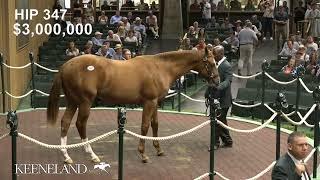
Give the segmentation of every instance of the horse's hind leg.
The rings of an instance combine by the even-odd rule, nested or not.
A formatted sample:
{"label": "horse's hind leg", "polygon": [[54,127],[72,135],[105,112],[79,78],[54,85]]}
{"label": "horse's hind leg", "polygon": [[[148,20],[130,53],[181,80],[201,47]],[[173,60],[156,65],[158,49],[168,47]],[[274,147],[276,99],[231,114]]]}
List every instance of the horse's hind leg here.
{"label": "horse's hind leg", "polygon": [[[76,125],[77,128],[82,141],[83,142],[89,141],[88,140],[86,133],[86,128],[88,117],[89,117],[91,104],[86,102],[81,104],[80,103]],[[91,158],[91,160],[95,163],[101,162],[98,156],[94,153],[90,145],[91,144],[88,144],[84,146],[85,152],[90,154]]]}
{"label": "horse's hind leg", "polygon": [[[141,131],[141,135],[146,136],[147,133],[150,125],[150,121],[152,117],[154,111],[157,107],[157,101],[153,100],[151,101],[146,101],[144,104],[142,118]],[[142,157],[142,161],[145,163],[147,163],[149,158],[148,157],[145,153],[145,141],[144,139],[140,139],[140,144],[139,142],[138,150],[140,153]]]}
{"label": "horse's hind leg", "polygon": [[[61,145],[67,145],[67,133],[70,126],[70,124],[77,108],[77,106],[73,104],[67,104],[67,106],[63,116],[61,120]],[[69,164],[73,163],[72,159],[70,157],[67,152],[67,149],[61,149],[62,152],[65,159],[64,162]]]}
{"label": "horse's hind leg", "polygon": [[[158,114],[157,107],[154,111],[151,122],[151,126],[153,131],[153,137],[158,137]],[[153,143],[153,144],[157,151],[157,155],[160,156],[164,155],[164,153],[162,149],[161,151],[160,145],[158,140],[154,140]]]}

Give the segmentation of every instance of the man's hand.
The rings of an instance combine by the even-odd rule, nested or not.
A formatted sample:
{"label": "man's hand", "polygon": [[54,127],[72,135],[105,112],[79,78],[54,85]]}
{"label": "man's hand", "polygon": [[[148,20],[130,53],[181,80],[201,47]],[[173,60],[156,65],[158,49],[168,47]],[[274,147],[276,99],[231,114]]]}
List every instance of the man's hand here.
{"label": "man's hand", "polygon": [[305,164],[299,163],[301,164],[296,164],[296,171],[298,175],[302,176],[302,174],[306,171]]}

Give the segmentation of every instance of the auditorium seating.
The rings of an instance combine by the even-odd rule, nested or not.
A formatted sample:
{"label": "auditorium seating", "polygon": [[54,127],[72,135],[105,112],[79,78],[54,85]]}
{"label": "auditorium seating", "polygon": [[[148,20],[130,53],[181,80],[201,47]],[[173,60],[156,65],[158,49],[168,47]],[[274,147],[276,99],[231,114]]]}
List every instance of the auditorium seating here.
{"label": "auditorium seating", "polygon": [[[267,77],[266,76],[265,94],[264,103],[272,105],[275,101],[278,92],[280,91],[284,93],[288,102],[289,106],[284,112],[287,113],[294,111],[296,107],[297,87],[297,82],[290,84],[286,85],[282,85],[274,82]],[[261,77],[254,79],[248,79],[245,88],[239,88],[237,97],[235,101],[242,104],[253,104],[261,102],[262,96],[262,81]],[[266,107],[262,106],[251,108],[246,109],[237,107],[238,106],[232,105],[232,113],[237,116],[246,117],[252,116],[255,118],[264,119],[268,119],[272,114]],[[314,103],[312,94],[306,92],[306,90],[300,85],[300,97],[298,110],[303,114],[307,112]],[[313,82],[309,75],[305,75],[302,79],[303,79],[307,87],[311,90],[315,89],[317,83]],[[270,75],[278,80],[285,81],[289,81],[293,79],[291,76],[286,75],[282,73],[274,73]],[[294,116],[293,118],[298,118]]]}

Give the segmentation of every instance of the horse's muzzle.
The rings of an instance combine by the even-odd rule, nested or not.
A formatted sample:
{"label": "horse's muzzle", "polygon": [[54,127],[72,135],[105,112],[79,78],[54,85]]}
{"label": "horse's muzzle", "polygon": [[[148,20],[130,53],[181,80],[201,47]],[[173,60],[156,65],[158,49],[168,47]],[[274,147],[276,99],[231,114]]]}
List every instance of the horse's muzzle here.
{"label": "horse's muzzle", "polygon": [[211,83],[209,79],[209,84],[213,86],[214,87],[218,87],[218,86],[220,83],[220,78],[218,77],[211,79]]}

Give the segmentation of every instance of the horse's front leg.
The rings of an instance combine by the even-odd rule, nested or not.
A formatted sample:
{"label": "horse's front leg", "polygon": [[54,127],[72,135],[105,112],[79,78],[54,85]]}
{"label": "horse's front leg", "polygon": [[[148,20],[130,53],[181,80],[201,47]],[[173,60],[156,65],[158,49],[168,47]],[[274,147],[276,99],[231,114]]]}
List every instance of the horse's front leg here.
{"label": "horse's front leg", "polygon": [[[149,128],[150,122],[151,119],[154,112],[157,107],[157,101],[155,100],[149,100],[151,101],[146,101],[144,104],[142,118],[141,131],[141,135],[146,136]],[[138,151],[140,152],[142,159],[143,162],[146,163],[147,163],[149,159],[147,155],[145,153],[145,141],[144,139],[140,139],[140,142],[138,147]]]}
{"label": "horse's front leg", "polygon": [[[77,128],[82,141],[83,142],[89,141],[88,140],[86,130],[87,122],[90,112],[91,103],[85,103],[87,102],[80,104],[79,108],[78,117],[76,122],[76,126]],[[101,162],[100,161],[99,157],[94,153],[92,149],[90,144],[88,144],[84,146],[84,148],[86,153],[90,154],[92,162],[97,163]]]}
{"label": "horse's front leg", "polygon": [[[153,137],[158,137],[158,119],[157,108],[156,108],[153,113],[152,119],[151,121],[151,125],[153,132]],[[158,140],[154,140],[153,143],[153,144],[157,151],[157,155],[160,156],[164,155],[164,151],[162,149],[161,151],[160,145]]]}
{"label": "horse's front leg", "polygon": [[[77,106],[73,105],[70,103],[69,103],[66,108],[66,111],[65,111],[63,116],[61,120],[61,144],[62,146],[67,145],[67,136],[68,130],[70,126],[70,124],[75,113],[77,108]],[[67,149],[61,149],[61,151],[63,154],[64,158],[64,162],[68,164],[74,163],[73,162],[73,161],[68,154]]]}

